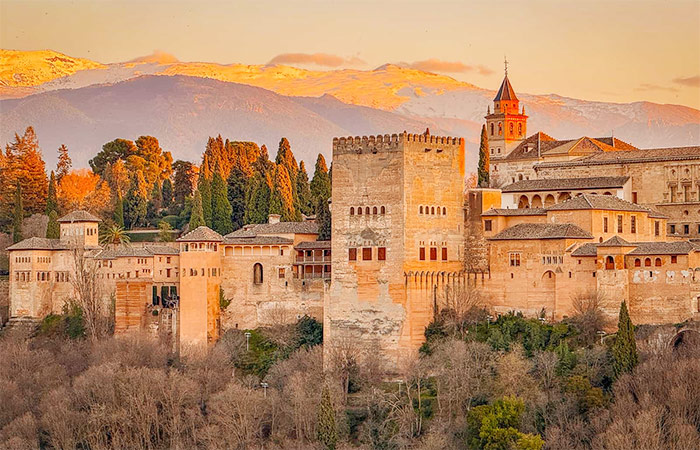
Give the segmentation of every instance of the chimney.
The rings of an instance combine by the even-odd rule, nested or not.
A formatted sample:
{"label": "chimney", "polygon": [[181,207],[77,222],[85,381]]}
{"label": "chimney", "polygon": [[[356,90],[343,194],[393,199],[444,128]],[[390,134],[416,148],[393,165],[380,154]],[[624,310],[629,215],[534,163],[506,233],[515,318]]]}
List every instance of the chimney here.
{"label": "chimney", "polygon": [[281,215],[277,214],[269,214],[268,217],[268,223],[271,224],[275,224],[280,223]]}

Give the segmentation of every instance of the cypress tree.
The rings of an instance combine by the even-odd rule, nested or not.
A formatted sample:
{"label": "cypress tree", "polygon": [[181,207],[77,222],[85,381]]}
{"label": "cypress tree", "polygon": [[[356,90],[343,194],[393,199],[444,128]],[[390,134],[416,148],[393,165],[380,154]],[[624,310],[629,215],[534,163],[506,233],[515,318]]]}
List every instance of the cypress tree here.
{"label": "cypress tree", "polygon": [[280,214],[282,221],[292,221],[296,219],[296,215],[294,207],[294,202],[290,178],[284,165],[277,165],[275,172],[275,178],[274,189],[271,196],[270,203],[270,214]]}
{"label": "cypress tree", "polygon": [[161,192],[162,200],[162,207],[167,208],[172,204],[173,198],[173,186],[171,181],[168,177],[163,181],[162,188],[162,194]]}
{"label": "cypress tree", "polygon": [[316,208],[316,221],[318,225],[318,240],[331,240],[331,213],[328,204],[328,200],[319,199]]}
{"label": "cypress tree", "polygon": [[249,224],[254,223],[264,223],[268,221],[270,205],[270,199],[271,193],[270,188],[264,176],[258,173],[254,177],[249,186],[245,215],[245,223]]}
{"label": "cypress tree", "polygon": [[21,185],[18,183],[16,187],[14,202],[15,204],[14,208],[13,221],[13,242],[16,243],[23,239],[22,234],[22,225],[24,213],[22,197]]}
{"label": "cypress tree", "polygon": [[58,216],[56,211],[52,210],[49,214],[49,219],[47,227],[46,238],[53,239],[60,239],[60,227],[58,221]]}
{"label": "cypress tree", "polygon": [[296,181],[297,190],[298,205],[300,212],[305,215],[309,215],[313,214],[314,207],[312,204],[312,199],[308,177],[305,167],[304,161],[301,161]]}
{"label": "cypress tree", "polygon": [[238,167],[234,167],[231,171],[228,180],[227,179],[228,186],[227,190],[229,202],[232,209],[231,218],[232,228],[235,230],[241,228],[244,224],[246,208],[246,194],[248,183],[248,178],[242,169]]}
{"label": "cypress tree", "polygon": [[121,228],[124,228],[124,209],[123,200],[119,194],[115,198],[114,213],[113,215],[115,223]]}
{"label": "cypress tree", "polygon": [[195,229],[200,226],[204,226],[206,225],[203,214],[202,199],[200,191],[196,190],[194,195],[194,199],[191,213],[189,223],[189,227],[190,231]]}
{"label": "cypress tree", "polygon": [[57,178],[59,182],[64,176],[68,174],[72,165],[72,161],[68,153],[68,150],[64,143],[58,148],[58,160],[56,170]]}
{"label": "cypress tree", "polygon": [[487,130],[486,129],[486,125],[482,125],[479,154],[478,171],[478,187],[487,187],[489,183],[489,169],[490,159]]}
{"label": "cypress tree", "polygon": [[231,222],[232,211],[232,207],[229,201],[228,196],[227,187],[220,173],[218,171],[214,173],[211,188],[212,186],[212,228],[219,233],[223,235],[230,233],[233,229]]}
{"label": "cypress tree", "polygon": [[320,401],[318,413],[317,437],[320,443],[328,450],[335,450],[338,438],[338,433],[335,420],[335,413],[327,385],[324,385],[322,392],[321,403]]}
{"label": "cypress tree", "polygon": [[130,187],[124,200],[124,216],[126,224],[130,229],[145,222],[148,208],[147,195],[147,188],[142,172],[137,172],[136,176],[133,177]]}
{"label": "cypress tree", "polygon": [[50,175],[50,179],[48,188],[48,192],[46,206],[46,214],[49,215],[53,211],[58,211],[58,205],[56,187],[56,177],[53,170]]}
{"label": "cypress tree", "polygon": [[198,190],[200,191],[203,216],[207,226],[211,227],[212,223],[212,199],[211,184],[210,180],[203,176],[200,176],[198,186]]}
{"label": "cypress tree", "polygon": [[631,322],[625,300],[621,304],[619,316],[618,329],[612,349],[614,375],[618,377],[625,373],[631,372],[638,363],[638,357],[634,332],[634,326]]}
{"label": "cypress tree", "polygon": [[[322,154],[318,154],[314,175],[310,184],[310,187],[313,204],[317,207],[319,204],[319,200],[328,200],[331,195],[331,187],[329,174],[325,159]],[[318,208],[315,213],[319,213]]]}

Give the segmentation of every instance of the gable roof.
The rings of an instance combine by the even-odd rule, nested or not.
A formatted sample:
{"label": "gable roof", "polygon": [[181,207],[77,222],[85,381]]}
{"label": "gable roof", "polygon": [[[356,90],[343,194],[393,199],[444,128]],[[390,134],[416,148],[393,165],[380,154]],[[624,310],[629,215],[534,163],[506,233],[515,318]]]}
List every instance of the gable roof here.
{"label": "gable roof", "polygon": [[607,210],[620,211],[643,212],[649,213],[650,217],[654,217],[661,218],[666,217],[662,214],[645,207],[619,198],[611,195],[587,194],[581,194],[563,202],[551,206],[546,209],[549,211],[586,210]]}
{"label": "gable roof", "polygon": [[[536,168],[550,168],[576,166],[618,164],[656,162],[682,160],[695,160],[700,159],[700,146],[647,149],[627,150],[611,152],[596,153],[585,157],[570,161],[541,162],[534,167]],[[616,139],[616,147],[618,146]]]}
{"label": "gable roof", "polygon": [[318,226],[315,221],[308,220],[297,222],[286,222],[255,224],[246,225],[240,229],[226,235],[226,238],[252,237],[260,235],[289,234],[318,234]]}
{"label": "gable roof", "polygon": [[635,245],[616,235],[603,242],[598,245],[598,247],[627,247]]}
{"label": "gable roof", "polygon": [[593,236],[579,227],[573,224],[527,223],[515,225],[505,229],[488,240],[518,240],[541,239],[592,239]]}
{"label": "gable roof", "polygon": [[670,255],[687,254],[697,249],[695,245],[688,241],[674,241],[670,242],[643,242],[633,243],[637,248],[627,254],[631,255]]}
{"label": "gable roof", "polygon": [[492,208],[480,214],[483,216],[519,216],[546,215],[547,213],[545,208],[516,208],[512,209],[504,208]]}
{"label": "gable roof", "polygon": [[597,246],[600,244],[592,243],[585,243],[575,249],[571,254],[572,256],[579,257],[593,256],[597,256]]}
{"label": "gable roof", "polygon": [[102,220],[88,212],[83,210],[77,210],[69,213],[58,219],[58,223],[64,223],[71,222],[69,223],[80,222],[101,222]]}
{"label": "gable roof", "polygon": [[218,233],[208,227],[204,226],[200,226],[195,229],[189,232],[177,239],[178,242],[205,241],[214,242],[221,242],[224,238]]}
{"label": "gable roof", "polygon": [[116,247],[104,249],[95,256],[96,259],[113,259],[123,257],[142,257],[147,258],[156,255],[178,255],[180,251],[176,248],[171,246],[161,245],[133,246],[131,245],[121,245]]}
{"label": "gable roof", "polygon": [[63,242],[59,239],[52,239],[37,237],[30,237],[7,247],[6,251],[21,250],[62,250],[69,249],[68,245]]}
{"label": "gable roof", "polygon": [[575,178],[539,179],[517,181],[503,188],[501,192],[553,191],[562,190],[601,189],[621,188],[629,180],[629,176],[619,176],[615,177],[597,177]]}
{"label": "gable roof", "polygon": [[322,240],[320,241],[304,241],[295,246],[295,249],[331,249],[331,240]]}
{"label": "gable roof", "polygon": [[518,100],[513,88],[509,80],[507,74],[504,78],[502,83],[493,101],[512,100]]}
{"label": "gable roof", "polygon": [[580,137],[575,139],[559,140],[555,139],[545,133],[539,132],[521,141],[505,158],[505,160],[536,159],[541,156],[555,156],[564,155],[579,156],[576,161],[599,154],[612,152],[619,153],[638,151],[637,148],[621,140],[611,137],[592,138],[587,136]]}

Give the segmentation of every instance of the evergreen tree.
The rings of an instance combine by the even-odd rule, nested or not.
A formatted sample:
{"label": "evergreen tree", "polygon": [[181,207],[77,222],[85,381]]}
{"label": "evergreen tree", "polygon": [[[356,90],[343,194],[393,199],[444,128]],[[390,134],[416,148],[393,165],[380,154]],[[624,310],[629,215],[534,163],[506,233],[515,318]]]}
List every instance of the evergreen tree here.
{"label": "evergreen tree", "polygon": [[63,143],[58,150],[58,160],[56,170],[56,176],[59,183],[63,177],[68,174],[72,166],[72,161],[68,153],[67,147]]}
{"label": "evergreen tree", "polygon": [[284,165],[280,164],[276,166],[274,187],[270,201],[270,214],[279,214],[282,221],[294,221],[296,218],[296,213],[294,207],[294,202],[291,181]]}
{"label": "evergreen tree", "polygon": [[124,229],[124,203],[122,197],[116,194],[114,205],[114,212],[113,216],[115,224],[120,228]]}
{"label": "evergreen tree", "polygon": [[195,190],[197,167],[191,163],[186,161],[178,160],[173,165],[175,172],[174,176],[173,195],[175,203],[180,206],[184,205],[186,198],[192,196]]}
{"label": "evergreen tree", "polygon": [[168,208],[172,204],[173,198],[173,186],[170,178],[167,178],[163,181],[161,194],[162,198],[162,208]]}
{"label": "evergreen tree", "polygon": [[14,208],[13,223],[13,242],[16,243],[23,240],[22,233],[22,224],[24,216],[24,212],[22,196],[22,191],[21,186],[19,183],[16,185],[16,189],[14,199],[15,204]]}
{"label": "evergreen tree", "polygon": [[171,232],[172,231],[172,227],[168,222],[161,220],[158,225],[159,230],[158,237],[158,242],[173,242],[173,236]]}
{"label": "evergreen tree", "polygon": [[245,224],[258,223],[264,223],[268,221],[271,191],[266,179],[262,175],[258,173],[254,177],[250,183],[250,187],[248,191],[245,214]]}
{"label": "evergreen tree", "polygon": [[219,233],[224,235],[234,231],[231,223],[232,207],[229,201],[228,196],[227,187],[220,173],[217,170],[214,174],[211,186],[212,190],[212,228]]}
{"label": "evergreen tree", "polygon": [[478,187],[488,187],[489,181],[489,171],[490,157],[486,125],[482,125],[479,154],[478,171]]}
{"label": "evergreen tree", "polygon": [[126,226],[130,229],[145,223],[148,208],[146,184],[143,174],[138,171],[132,179],[131,185],[124,200],[124,217]]}
{"label": "evergreen tree", "polygon": [[312,204],[312,199],[308,177],[305,167],[304,161],[301,161],[296,181],[296,189],[299,209],[301,214],[308,215],[313,214],[314,208]]}
{"label": "evergreen tree", "polygon": [[0,204],[4,213],[11,216],[14,210],[13,195],[17,184],[22,185],[22,199],[25,210],[29,214],[45,212],[48,193],[48,179],[45,172],[45,164],[42,157],[36,134],[30,125],[22,136],[15,134],[15,141],[6,146],[2,174],[2,183],[0,195]]}
{"label": "evergreen tree", "polygon": [[[325,159],[322,154],[318,154],[314,175],[310,184],[310,187],[313,204],[318,207],[320,200],[328,200],[331,195],[331,187],[329,174]],[[315,213],[319,213],[318,208]]]}
{"label": "evergreen tree", "polygon": [[190,231],[195,229],[201,226],[206,226],[203,213],[202,200],[201,194],[199,190],[196,190],[194,196],[193,204],[189,222],[189,227]]}
{"label": "evergreen tree", "polygon": [[46,238],[53,239],[60,239],[60,227],[58,221],[58,216],[56,210],[49,211],[49,219],[47,227]]}
{"label": "evergreen tree", "polygon": [[50,180],[49,182],[45,213],[49,216],[52,211],[58,211],[58,206],[56,181],[56,177],[53,170],[50,175]]}
{"label": "evergreen tree", "polygon": [[207,226],[211,227],[212,223],[212,199],[211,184],[210,180],[200,174],[198,186],[198,190],[200,191],[203,214],[203,216]]}
{"label": "evergreen tree", "polygon": [[618,329],[612,349],[614,375],[618,377],[625,373],[631,372],[638,363],[638,357],[634,332],[634,326],[631,322],[625,300],[621,304],[619,316]]}
{"label": "evergreen tree", "polygon": [[232,209],[231,219],[232,227],[235,230],[241,228],[244,224],[246,208],[246,193],[248,185],[248,178],[241,168],[237,167],[233,167],[227,180],[228,188],[227,190],[229,202]]}
{"label": "evergreen tree", "polygon": [[296,180],[298,173],[298,168],[296,160],[291,149],[290,144],[287,139],[283,137],[280,141],[275,161],[278,166],[283,166],[286,170],[290,181],[292,198],[293,202],[294,218],[291,220],[300,220],[301,216],[297,211],[299,208],[299,203]]}
{"label": "evergreen tree", "polygon": [[331,240],[331,214],[328,203],[327,199],[325,200],[319,199],[316,208],[316,221],[318,225],[318,240]]}
{"label": "evergreen tree", "polygon": [[320,443],[328,450],[335,450],[338,438],[338,433],[335,418],[335,413],[331,399],[329,389],[327,385],[324,385],[322,392],[321,401],[319,405],[317,431],[317,437]]}

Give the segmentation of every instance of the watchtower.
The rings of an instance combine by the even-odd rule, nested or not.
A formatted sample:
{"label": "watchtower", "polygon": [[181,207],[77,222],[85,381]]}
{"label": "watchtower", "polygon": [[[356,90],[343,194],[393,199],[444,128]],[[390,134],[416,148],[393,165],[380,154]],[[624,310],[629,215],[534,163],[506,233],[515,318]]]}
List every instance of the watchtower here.
{"label": "watchtower", "polygon": [[507,60],[505,63],[505,75],[501,85],[493,101],[493,114],[489,107],[485,116],[489,143],[490,159],[497,159],[506,157],[527,135],[527,117],[524,107],[520,111],[519,101],[511,84],[508,78],[507,65]]}

